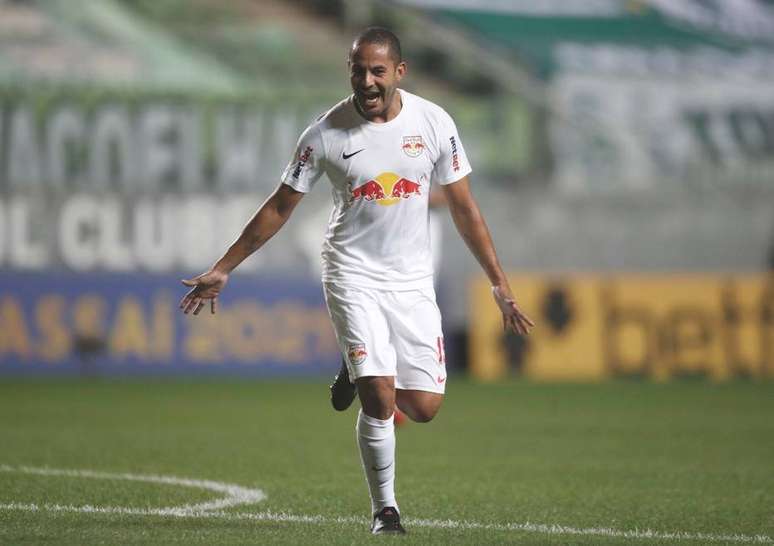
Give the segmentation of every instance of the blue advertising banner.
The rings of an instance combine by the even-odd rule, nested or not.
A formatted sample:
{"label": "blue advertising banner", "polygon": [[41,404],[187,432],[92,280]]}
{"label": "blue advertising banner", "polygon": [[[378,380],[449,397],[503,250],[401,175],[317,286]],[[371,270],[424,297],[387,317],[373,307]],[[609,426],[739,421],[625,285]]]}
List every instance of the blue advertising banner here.
{"label": "blue advertising banner", "polygon": [[131,375],[212,375],[223,374],[269,376],[329,375],[339,369],[340,355],[325,306],[320,283],[302,279],[233,276],[219,301],[217,314],[211,315],[207,306],[198,316],[183,315],[177,304],[186,291],[179,277],[168,275],[96,273],[32,273],[0,272],[0,374]]}

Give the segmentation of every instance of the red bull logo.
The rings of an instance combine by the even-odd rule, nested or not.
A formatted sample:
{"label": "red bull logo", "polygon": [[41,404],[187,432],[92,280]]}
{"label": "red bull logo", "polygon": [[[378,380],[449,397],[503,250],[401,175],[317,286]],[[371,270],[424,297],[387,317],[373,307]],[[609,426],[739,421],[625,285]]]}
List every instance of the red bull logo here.
{"label": "red bull logo", "polygon": [[422,137],[420,136],[404,136],[403,139],[402,150],[410,157],[417,157],[422,154],[425,148]]}
{"label": "red bull logo", "polygon": [[403,199],[407,199],[415,195],[421,195],[420,190],[420,184],[402,177],[394,173],[388,172],[380,174],[373,179],[353,189],[351,193],[354,200],[361,199],[368,201],[374,201],[380,205],[387,206],[396,204]]}
{"label": "red bull logo", "polygon": [[348,349],[347,354],[350,364],[354,366],[362,364],[366,359],[368,354],[364,343],[354,343],[349,345]]}

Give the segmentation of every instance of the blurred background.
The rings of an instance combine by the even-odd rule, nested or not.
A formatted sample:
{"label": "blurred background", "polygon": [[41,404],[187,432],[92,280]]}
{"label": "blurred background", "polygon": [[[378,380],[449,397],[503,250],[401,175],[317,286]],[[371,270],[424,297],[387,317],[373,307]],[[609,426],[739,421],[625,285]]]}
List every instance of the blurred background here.
{"label": "blurred background", "polygon": [[386,26],[399,34],[410,69],[403,87],[441,104],[455,118],[474,169],[472,181],[505,268],[512,273],[515,293],[539,326],[528,339],[504,335],[485,280],[443,210],[434,211],[438,300],[443,312],[449,370],[489,381],[520,374],[534,379],[591,380],[613,377],[774,377],[774,285],[766,272],[774,267],[774,3],[770,0],[404,0],[397,2],[370,0],[0,0],[0,374],[91,376],[165,375],[200,376],[227,375],[329,377],[341,361],[323,302],[319,278],[319,252],[332,199],[325,183],[317,185],[273,241],[238,269],[224,295],[218,316],[183,317],[176,305],[185,292],[178,280],[204,271],[217,259],[276,185],[303,128],[350,91],[345,60],[353,36],[366,25]]}

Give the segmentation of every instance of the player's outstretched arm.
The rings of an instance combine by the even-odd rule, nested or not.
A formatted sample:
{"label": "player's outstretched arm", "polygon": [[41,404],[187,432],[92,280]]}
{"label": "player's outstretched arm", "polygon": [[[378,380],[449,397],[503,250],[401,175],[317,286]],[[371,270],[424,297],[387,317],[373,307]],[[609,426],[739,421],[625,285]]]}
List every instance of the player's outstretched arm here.
{"label": "player's outstretched arm", "polygon": [[215,314],[217,306],[217,298],[227,282],[231,271],[272,237],[285,223],[304,194],[285,184],[280,184],[277,189],[262,205],[247,224],[238,238],[210,270],[194,278],[183,280],[182,284],[192,288],[181,300],[180,307],[186,315],[191,312],[197,316],[207,301],[210,301],[211,313]]}
{"label": "player's outstretched arm", "polygon": [[522,312],[516,303],[511,291],[508,281],[499,263],[496,253],[488,228],[477,204],[470,191],[469,182],[467,176],[456,182],[442,186],[447,199],[450,212],[458,231],[484,270],[492,285],[493,296],[503,315],[504,327],[516,333],[526,335],[534,324],[528,316]]}

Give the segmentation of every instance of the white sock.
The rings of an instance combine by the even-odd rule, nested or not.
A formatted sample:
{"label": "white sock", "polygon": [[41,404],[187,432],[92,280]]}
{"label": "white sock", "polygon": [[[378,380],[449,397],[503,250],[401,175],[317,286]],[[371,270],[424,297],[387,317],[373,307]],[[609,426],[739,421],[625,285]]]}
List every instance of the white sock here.
{"label": "white sock", "polygon": [[395,449],[394,416],[386,420],[377,419],[364,414],[361,408],[359,413],[356,428],[361,460],[369,487],[372,504],[372,513],[376,513],[389,506],[398,509],[395,497],[394,487],[395,471]]}

